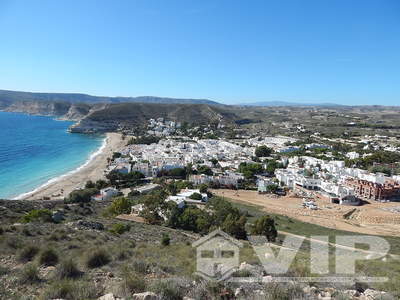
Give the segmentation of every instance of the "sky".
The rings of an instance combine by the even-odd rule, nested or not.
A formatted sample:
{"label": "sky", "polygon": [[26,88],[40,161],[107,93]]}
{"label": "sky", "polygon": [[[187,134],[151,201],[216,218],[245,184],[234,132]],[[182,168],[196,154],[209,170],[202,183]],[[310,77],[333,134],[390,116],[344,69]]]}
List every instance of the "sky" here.
{"label": "sky", "polygon": [[75,92],[111,96],[139,96],[146,95],[172,97],[210,99],[224,103],[246,103],[264,101],[281,101],[317,103],[400,105],[400,1],[396,0],[226,0],[83,0],[0,0],[0,89],[49,92]]}

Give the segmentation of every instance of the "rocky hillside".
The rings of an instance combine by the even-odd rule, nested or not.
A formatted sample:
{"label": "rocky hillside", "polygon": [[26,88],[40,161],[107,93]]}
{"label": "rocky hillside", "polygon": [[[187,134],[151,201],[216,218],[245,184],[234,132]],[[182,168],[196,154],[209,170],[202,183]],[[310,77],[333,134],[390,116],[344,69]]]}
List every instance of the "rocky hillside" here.
{"label": "rocky hillside", "polygon": [[[105,216],[104,211],[111,201],[67,204],[60,201],[22,201],[0,200],[0,299],[69,299],[73,300],[90,299],[112,300],[117,299],[152,299],[156,300],[227,299],[233,300],[260,299],[324,299],[351,300],[398,299],[398,293],[383,292],[363,283],[315,283],[311,284],[292,281],[281,283],[265,271],[246,242],[240,253],[240,264],[232,276],[241,278],[252,277],[260,280],[235,282],[223,281],[218,283],[204,280],[200,277],[193,274],[196,266],[196,250],[190,245],[201,236],[191,232],[135,222],[128,222]],[[293,271],[292,276],[304,276],[306,267],[301,262]],[[169,237],[168,243],[163,243],[165,235]],[[392,288],[398,291],[398,287],[394,281]],[[45,218],[47,211],[52,218]],[[124,229],[121,233],[118,228]]]}
{"label": "rocky hillside", "polygon": [[231,122],[238,118],[231,108],[220,105],[198,104],[189,104],[175,103],[171,104],[159,103],[79,103],[60,101],[48,101],[28,100],[6,101],[1,99],[1,92],[0,95],[0,110],[10,112],[17,112],[38,115],[53,116],[61,119],[79,122],[72,127],[72,132],[99,132],[112,131],[122,128],[135,126],[146,123],[151,118],[157,118],[161,117],[173,121],[186,122],[190,124],[218,124],[221,122]]}
{"label": "rocky hillside", "polygon": [[35,101],[18,101],[14,102],[5,104],[5,103],[0,104],[1,110],[11,112],[18,112],[32,114],[36,115],[55,116],[59,117],[63,116],[68,113],[72,104],[64,102],[49,102],[45,101],[41,102]]}
{"label": "rocky hillside", "polygon": [[227,123],[231,122],[238,117],[234,114],[229,112],[222,106],[214,106],[203,104],[166,104],[144,103],[121,103],[119,104],[108,104],[103,108],[92,112],[71,128],[71,131],[76,132],[112,131],[121,128],[129,128],[146,123],[150,118],[164,118],[173,121],[186,122],[190,124],[197,125]]}

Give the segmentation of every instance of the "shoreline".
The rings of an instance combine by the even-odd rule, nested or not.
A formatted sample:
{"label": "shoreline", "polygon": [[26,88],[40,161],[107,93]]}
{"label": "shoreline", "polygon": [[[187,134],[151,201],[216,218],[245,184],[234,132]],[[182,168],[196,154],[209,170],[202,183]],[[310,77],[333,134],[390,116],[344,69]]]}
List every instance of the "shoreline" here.
{"label": "shoreline", "polygon": [[105,178],[104,171],[107,167],[107,158],[111,157],[113,152],[119,151],[125,144],[121,137],[121,134],[117,133],[107,133],[103,143],[98,150],[91,155],[86,162],[75,169],[67,173],[51,179],[37,188],[29,192],[17,196],[12,200],[57,200],[64,199],[69,193],[78,188],[84,187],[86,181],[90,180],[95,181]]}

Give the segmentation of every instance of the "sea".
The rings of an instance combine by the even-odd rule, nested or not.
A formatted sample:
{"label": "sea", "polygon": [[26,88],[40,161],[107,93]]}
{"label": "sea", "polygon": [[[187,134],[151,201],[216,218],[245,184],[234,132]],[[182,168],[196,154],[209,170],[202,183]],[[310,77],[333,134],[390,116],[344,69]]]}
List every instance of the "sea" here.
{"label": "sea", "polygon": [[70,133],[67,130],[74,122],[57,120],[51,117],[43,116],[36,116],[18,113],[0,112],[0,199],[17,199],[29,193],[70,173],[75,172],[85,165],[98,154],[105,145],[105,136]]}

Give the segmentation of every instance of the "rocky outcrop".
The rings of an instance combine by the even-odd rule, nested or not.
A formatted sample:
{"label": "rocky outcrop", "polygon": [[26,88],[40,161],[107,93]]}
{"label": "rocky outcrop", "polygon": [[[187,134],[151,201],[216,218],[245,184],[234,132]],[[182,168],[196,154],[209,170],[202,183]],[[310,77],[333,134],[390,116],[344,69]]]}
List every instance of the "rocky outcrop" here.
{"label": "rocky outcrop", "polygon": [[72,104],[69,108],[68,112],[59,119],[61,119],[74,121],[78,121],[85,117],[89,112],[90,110],[90,106],[86,105],[78,105]]}
{"label": "rocky outcrop", "polygon": [[35,115],[54,116],[58,117],[67,114],[70,108],[71,104],[67,103],[54,102],[30,101],[18,101],[6,106],[1,110],[11,112],[17,112],[31,114]]}
{"label": "rocky outcrop", "polygon": [[118,123],[116,122],[103,122],[95,121],[85,118],[72,125],[69,129],[70,132],[75,133],[96,133],[109,132],[114,131],[118,129]]}

